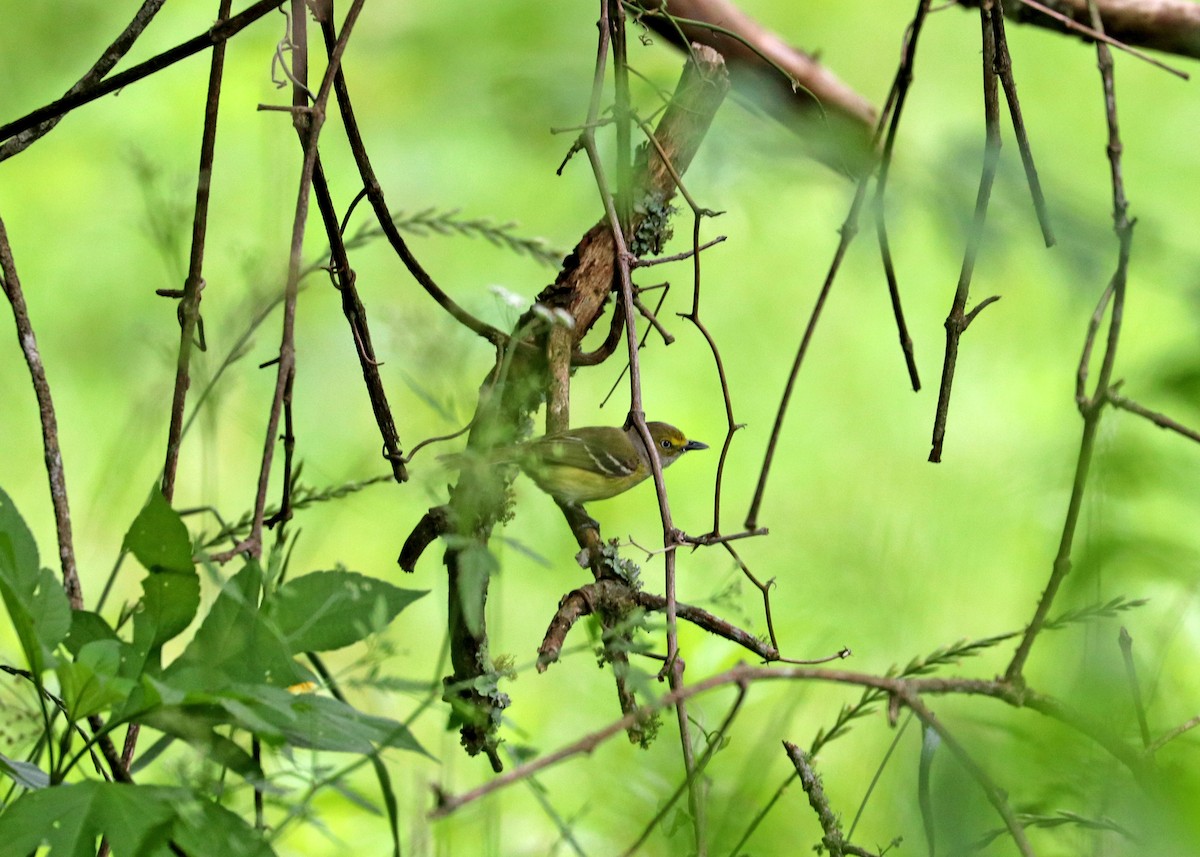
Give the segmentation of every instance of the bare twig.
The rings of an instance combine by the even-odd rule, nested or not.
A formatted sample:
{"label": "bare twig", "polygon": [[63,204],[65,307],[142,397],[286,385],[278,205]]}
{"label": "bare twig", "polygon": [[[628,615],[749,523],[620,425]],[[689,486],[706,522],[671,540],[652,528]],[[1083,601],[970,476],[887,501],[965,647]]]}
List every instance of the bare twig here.
{"label": "bare twig", "polygon": [[207,31],[125,71],[52,102],[0,127],[0,140],[4,140],[64,115],[78,107],[100,98],[132,83],[145,78],[187,57],[227,40],[255,21],[267,15],[280,4],[281,0],[259,0],[242,12],[216,24]]}
{"label": "bare twig", "polygon": [[[198,171],[189,267],[178,309],[180,340],[170,418],[166,456],[161,484],[164,496],[169,503],[173,498],[180,448],[183,432],[185,403],[190,383],[189,368],[194,334],[200,315],[201,292],[204,286],[203,267],[219,105],[224,65],[225,41],[214,46],[211,57]],[[219,0],[218,21],[229,17],[231,0]]]}
{"label": "bare twig", "polygon": [[236,550],[244,550],[257,557],[261,554],[266,497],[278,428],[285,397],[290,387],[295,369],[294,328],[302,249],[319,136],[325,117],[325,108],[351,31],[363,4],[363,0],[354,0],[347,13],[337,44],[332,52],[315,102],[311,107],[295,113],[295,119],[305,140],[304,155],[293,224],[287,280],[285,287],[283,328],[279,356],[275,390],[270,411],[256,495],[254,518],[249,536]]}
{"label": "bare twig", "polygon": [[919,0],[913,19],[905,30],[900,63],[883,114],[889,118],[878,170],[874,204],[877,236],[898,334],[912,388],[916,393],[921,386],[912,343],[904,316],[887,233],[884,197],[888,183],[896,139],[903,110],[912,82],[918,41],[932,0]]}
{"label": "bare twig", "polygon": [[982,695],[1018,707],[1027,707],[1066,724],[1093,740],[1129,768],[1138,779],[1144,779],[1149,769],[1146,756],[1126,744],[1103,723],[1071,709],[1056,699],[1027,690],[1019,691],[1005,681],[956,678],[900,678],[802,666],[755,667],[744,663],[728,670],[666,694],[646,704],[638,715],[628,715],[545,756],[535,759],[460,795],[439,795],[438,803],[429,814],[430,819],[444,817],[464,806],[575,756],[587,754],[627,728],[638,717],[645,717],[649,710],[661,710],[686,699],[729,685],[748,685],[758,681],[819,681],[875,689],[899,699],[920,717],[923,713],[932,719],[932,714],[922,705],[919,709],[910,702],[920,705],[920,696],[930,694]]}
{"label": "bare twig", "polygon": [[[368,198],[380,228],[399,258],[413,277],[430,296],[458,322],[497,347],[503,346],[507,338],[502,332],[474,317],[453,300],[433,279],[412,253],[395,224],[382,188],[377,178],[360,131],[344,74],[339,64],[333,79],[336,96],[346,135]],[[325,38],[329,42],[328,30]]]}
{"label": "bare twig", "polygon": [[1147,755],[1152,755],[1156,753],[1164,746],[1172,740],[1199,726],[1200,726],[1200,716],[1196,716],[1172,729],[1152,742],[1146,748]]}
{"label": "bare twig", "polygon": [[[66,95],[76,94],[99,82],[126,54],[163,5],[166,0],[144,0],[128,26],[105,50],[89,70],[67,91]],[[61,119],[61,115],[21,133],[0,145],[0,162],[19,153],[52,130]]]}
{"label": "bare twig", "polygon": [[[1048,582],[1033,616],[1006,671],[1005,679],[1017,685],[1023,680],[1022,672],[1036,638],[1045,625],[1046,618],[1063,580],[1071,568],[1071,555],[1097,434],[1103,409],[1108,400],[1121,330],[1134,222],[1128,219],[1121,158],[1122,148],[1119,128],[1111,52],[1105,43],[1099,41],[1096,46],[1101,75],[1108,129],[1108,153],[1111,177],[1114,227],[1118,242],[1118,256],[1115,271],[1089,326],[1080,368],[1077,373],[1077,398],[1088,373],[1083,364],[1090,361],[1093,340],[1098,332],[1098,317],[1111,296],[1111,311],[1104,353],[1092,396],[1080,399],[1078,403],[1084,422],[1070,498],[1058,549]],[[1099,13],[1093,8],[1093,27],[1102,28]]]}
{"label": "bare twig", "polygon": [[975,264],[981,246],[992,186],[995,178],[1000,153],[999,108],[997,86],[995,29],[991,19],[1000,12],[993,8],[992,0],[985,0],[980,5],[980,11],[983,52],[982,60],[984,105],[986,129],[984,160],[977,195],[974,216],[951,309],[945,321],[946,341],[941,381],[932,436],[932,445],[928,461],[941,462],[944,438],[961,336],[978,313],[990,300],[982,303],[969,312],[966,308]]}
{"label": "bare twig", "polygon": [[[604,578],[574,590],[562,599],[539,648],[537,670],[542,673],[558,658],[570,629],[579,618],[597,612],[627,612],[632,608],[660,612],[668,605],[665,597],[642,590],[636,590],[621,580]],[[779,653],[773,645],[769,645],[724,619],[698,607],[677,601],[677,616],[707,632],[733,642],[765,661],[779,661]]]}
{"label": "bare twig", "polygon": [[877,855],[849,843],[842,834],[840,820],[831,807],[820,779],[809,758],[799,746],[785,740],[783,744],[789,758],[792,762],[812,808],[817,815],[823,831],[822,844],[832,857],[843,857],[843,855],[856,855],[856,857],[877,857]]}
{"label": "bare twig", "polygon": [[1161,413],[1149,409],[1132,400],[1116,393],[1117,384],[1110,388],[1107,397],[1108,401],[1115,407],[1138,415],[1148,420],[1158,427],[1175,432],[1193,441],[1200,442],[1200,433],[1172,419]]}
{"label": "bare twig", "polygon": [[12,250],[4,224],[0,218],[0,268],[3,290],[12,310],[18,342],[27,364],[38,405],[42,435],[44,456],[55,520],[63,585],[72,609],[83,610],[83,597],[77,569],[73,543],[71,517],[61,450],[59,444],[57,422],[49,384],[25,301]]}
{"label": "bare twig", "polygon": [[996,57],[996,70],[1006,95],[1015,135],[1045,245],[1050,248],[1055,243],[1044,196],[1038,175],[1021,110],[1014,76],[1012,72],[1012,59],[1006,41],[1002,0],[996,0],[998,13],[991,17],[995,37]]}
{"label": "bare twig", "polygon": [[[857,234],[860,211],[864,202],[870,177],[870,170],[860,170],[855,194],[846,217],[840,229],[840,239],[798,346],[779,405],[754,494],[745,521],[745,530],[755,530],[758,526],[758,517],[765,494],[766,486],[784,421],[799,373],[823,309],[850,244]],[[911,71],[903,60],[898,69],[884,111],[880,114],[872,140],[872,149],[877,148],[886,126],[897,121],[896,117],[902,105],[900,95],[907,87]],[[905,37],[905,56],[913,51],[928,7],[928,0],[918,0],[917,12]]]}

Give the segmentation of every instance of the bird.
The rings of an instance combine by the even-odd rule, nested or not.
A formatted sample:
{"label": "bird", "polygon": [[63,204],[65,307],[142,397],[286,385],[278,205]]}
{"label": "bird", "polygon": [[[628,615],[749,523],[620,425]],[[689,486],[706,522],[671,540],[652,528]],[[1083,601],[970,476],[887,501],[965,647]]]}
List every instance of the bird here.
{"label": "bird", "polygon": [[[574,505],[614,497],[641,483],[652,474],[651,462],[642,437],[634,424],[624,428],[597,426],[581,427],[532,439],[516,445],[511,459],[545,492],[560,502]],[[687,452],[709,448],[704,442],[688,439],[682,431],[669,423],[655,421],[646,423],[660,466],[665,469]]]}

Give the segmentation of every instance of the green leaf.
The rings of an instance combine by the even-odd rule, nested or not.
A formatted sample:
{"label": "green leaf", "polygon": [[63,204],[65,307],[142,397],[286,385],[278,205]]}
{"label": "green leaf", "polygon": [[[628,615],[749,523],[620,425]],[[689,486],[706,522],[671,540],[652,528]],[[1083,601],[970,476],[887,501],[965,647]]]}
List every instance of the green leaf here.
{"label": "green leaf", "polygon": [[185,741],[194,749],[216,764],[229,769],[251,782],[262,782],[263,775],[258,763],[238,744],[215,730],[226,727],[234,720],[218,704],[196,702],[188,704],[161,706],[146,712],[138,719],[142,724]]}
{"label": "green leaf", "polygon": [[154,653],[165,643],[184,631],[194,619],[200,603],[200,579],[193,569],[183,573],[167,572],[152,574],[143,580],[143,597],[139,610],[134,615],[133,646],[141,652]]}
{"label": "green leaf", "polygon": [[227,581],[185,651],[164,673],[164,677],[172,686],[185,690],[216,691],[236,683],[257,684],[285,687],[307,679],[308,675],[292,660],[291,651],[279,631],[257,608],[261,586],[261,571],[256,563],[248,562],[234,577]]}
{"label": "green leaf", "polygon": [[73,662],[59,662],[56,668],[62,695],[65,701],[69,718],[74,722],[106,709],[126,699],[136,684],[133,679],[120,677],[122,662],[127,652],[127,646],[118,640],[97,640],[84,644]]}
{"label": "green leaf", "polygon": [[8,495],[0,488],[0,569],[10,568],[36,572],[40,565],[35,541],[26,524]]}
{"label": "green leaf", "polygon": [[119,637],[103,617],[93,611],[73,610],[71,616],[71,624],[69,632],[63,643],[67,650],[73,655],[77,655],[83,646],[90,642],[102,640],[110,640],[119,641]]}
{"label": "green leaf", "polygon": [[214,693],[192,692],[172,700],[172,704],[148,713],[141,720],[154,728],[184,739],[208,754],[227,754],[230,758],[221,761],[248,778],[262,775],[223,743],[224,739],[214,731],[219,727],[234,726],[247,731],[269,744],[320,750],[369,754],[384,746],[427,754],[405,726],[388,718],[369,716],[336,699],[304,693],[299,694],[266,685],[237,685]]}
{"label": "green leaf", "polygon": [[0,490],[0,592],[31,670],[37,676],[54,661],[53,651],[66,636],[71,624],[71,613],[68,600],[59,582],[49,570],[39,568],[36,544],[29,530],[7,494]]}
{"label": "green leaf", "polygon": [[934,757],[942,739],[932,727],[925,726],[923,730],[923,739],[918,768],[918,801],[928,850],[930,854],[935,853],[935,820],[931,790],[931,769]]}
{"label": "green leaf", "polygon": [[155,572],[164,571],[189,572],[194,570],[190,540],[186,527],[178,513],[172,509],[159,488],[155,487],[151,492],[148,502],[135,519],[124,539],[123,549],[131,552],[148,571]]}
{"label": "green leaf", "polygon": [[167,843],[174,809],[167,801],[147,799],[147,788],[94,781],[43,789],[21,795],[0,817],[0,854],[33,854],[40,846],[49,846],[50,857],[88,857],[95,854],[97,837],[104,835],[109,839],[114,853],[133,857],[149,853],[153,847]]}
{"label": "green leaf", "polygon": [[13,759],[0,753],[0,771],[9,777],[21,787],[31,790],[43,788],[49,785],[49,775],[37,766],[28,762]]}
{"label": "green leaf", "polygon": [[381,580],[353,572],[343,571],[321,571],[290,580],[268,599],[264,609],[280,630],[292,652],[325,651],[345,647],[387,626],[401,610],[428,592],[403,589]]}
{"label": "green leaf", "polygon": [[223,857],[273,857],[274,851],[249,824],[234,812],[207,800],[194,798],[186,807],[192,811],[179,814],[174,829],[174,841],[183,853],[191,855],[219,855]]}
{"label": "green leaf", "polygon": [[373,753],[377,747],[384,746],[413,751],[428,755],[404,725],[391,719],[367,715],[336,699],[314,695],[304,694],[295,697],[293,709],[297,716],[296,722],[286,733],[286,740],[293,746],[322,750],[351,752],[363,754]]}
{"label": "green leaf", "polygon": [[90,857],[95,854],[99,836],[109,840],[113,853],[122,857],[157,857],[171,853],[168,843],[173,843],[186,854],[220,854],[224,857],[268,857],[274,852],[241,818],[183,789],[90,781],[27,792],[0,813],[0,855],[28,855],[48,846],[50,857]]}

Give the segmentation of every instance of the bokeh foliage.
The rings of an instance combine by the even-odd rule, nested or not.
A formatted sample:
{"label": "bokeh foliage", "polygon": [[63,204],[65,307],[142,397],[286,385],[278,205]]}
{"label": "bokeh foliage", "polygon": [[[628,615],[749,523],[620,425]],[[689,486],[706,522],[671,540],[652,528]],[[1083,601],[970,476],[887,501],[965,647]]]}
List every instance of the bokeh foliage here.
{"label": "bokeh foliage", "polygon": [[[888,221],[925,388],[909,391],[870,234],[853,245],[801,377],[761,519],[772,535],[738,545],[759,578],[776,578],[772,606],[786,656],[810,659],[852,648],[851,669],[878,673],[952,644],[1022,629],[1042,590],[1062,525],[1080,428],[1072,387],[1086,322],[1115,262],[1100,85],[1091,45],[1028,28],[1009,28],[1022,102],[1060,244],[1042,248],[1009,134],[973,293],[1003,295],[965,335],[944,464],[926,464],[945,320],[969,222],[982,146],[976,15],[950,7],[929,21],[893,169]],[[178,334],[174,305],[153,290],[179,287],[184,268],[207,63],[199,56],[72,114],[42,142],[0,167],[0,203],[56,398],[85,595],[98,595],[160,470]],[[345,61],[366,138],[391,203],[409,213],[460,211],[567,250],[600,213],[594,183],[581,158],[554,176],[573,135],[550,132],[583,119],[595,55],[594,4],[368,4]],[[462,757],[443,708],[426,700],[440,679],[446,604],[438,551],[431,550],[408,582],[394,564],[402,538],[453,477],[428,449],[412,463],[412,483],[375,485],[299,511],[290,561],[296,571],[342,568],[435,594],[414,603],[367,647],[332,653],[329,664],[363,709],[405,722],[434,758],[388,752],[407,853],[565,853],[608,854],[625,847],[681,777],[677,742],[665,735],[649,752],[616,743],[442,821],[425,822],[430,782],[458,792],[490,777],[482,763]],[[1137,726],[1116,639],[1120,624],[1130,631],[1153,736],[1194,716],[1200,449],[1127,413],[1106,414],[1072,571],[1055,613],[1124,596],[1146,605],[1044,635],[1027,670],[1030,686],[1072,700],[1136,743]],[[268,18],[230,43],[218,144],[203,308],[209,351],[198,356],[193,394],[234,354],[188,435],[174,508],[212,507],[234,522],[252,502],[272,375],[254,367],[276,355],[278,313],[240,339],[282,287],[299,157],[287,114],[255,110],[289,98],[271,83],[270,62],[283,18]],[[851,192],[845,179],[800,156],[796,140],[742,100],[730,99],[686,179],[692,195],[725,215],[704,227],[730,239],[704,256],[704,309],[723,353],[739,422],[722,498],[731,523],[746,509],[792,352],[834,247]],[[1118,372],[1126,394],[1193,426],[1200,422],[1198,371],[1200,168],[1193,153],[1200,117],[1195,87],[1121,54],[1116,59],[1128,189],[1138,223]],[[1113,818],[1137,840],[1071,823],[1030,830],[1039,854],[1191,852],[1196,842],[1196,739],[1188,732],[1158,755],[1169,791],[1142,793],[1098,746],[1035,713],[988,700],[944,698],[934,708],[1024,813]],[[511,748],[550,751],[617,717],[612,688],[577,629],[571,656],[541,676],[529,667],[560,595],[585,581],[557,509],[528,482],[518,482],[518,513],[492,548],[500,561],[489,605],[493,651],[515,664],[506,732]],[[353,256],[404,443],[460,428],[494,355],[423,296],[381,241]],[[301,293],[295,407],[303,482],[316,490],[359,482],[387,471],[337,296],[318,272]],[[860,693],[819,684],[756,686],[708,773],[711,853],[727,853],[791,772],[779,740],[805,745]],[[8,4],[0,34],[0,85],[6,120],[52,99],[74,80],[130,13],[116,4],[80,4],[64,17],[35,4]],[[894,71],[909,5],[763,2],[752,13],[807,48],[870,99],[881,99]],[[719,390],[704,341],[672,314],[688,309],[689,263],[648,272],[673,284],[662,314],[678,338],[667,348],[652,333],[642,359],[648,415],[676,422],[712,444],[724,431]],[[519,313],[493,287],[531,299],[555,271],[502,245],[429,231],[409,233],[420,260],[468,310],[507,330]],[[54,540],[33,397],[8,321],[0,322],[0,484],[15,500],[47,558]],[[288,854],[388,853],[388,826],[359,803],[375,782],[366,774],[319,795],[273,847]],[[919,728],[907,729],[865,809],[856,842],[920,851]],[[849,821],[893,737],[880,706],[817,756],[832,803]],[[929,771],[940,844],[958,854],[1000,825],[971,780],[941,751]],[[760,599],[721,552],[680,554],[680,596],[764,633]],[[798,785],[791,785],[745,847],[745,854],[792,854],[821,836]],[[669,473],[676,525],[698,534],[710,526],[714,459],[693,456]],[[646,488],[590,509],[609,533],[651,546],[660,535],[652,489]],[[616,361],[574,377],[573,423],[622,423],[626,387],[600,408],[621,367]],[[136,62],[209,26],[215,6],[190,1],[164,12],[129,59]],[[730,667],[744,654],[691,628],[680,637],[690,680]],[[654,39],[632,41],[631,62],[660,88],[671,88],[682,60]],[[203,780],[182,754],[169,753],[141,777],[164,786]],[[358,189],[350,161],[331,144],[326,156],[336,200],[344,206]],[[1013,644],[998,644],[952,670],[985,678],[1003,671]],[[690,828],[677,820],[651,838],[646,853],[684,853]],[[691,713],[706,730],[719,723],[731,698],[725,691],[694,701]],[[119,575],[107,611],[142,597],[142,577]],[[298,782],[334,763],[304,750],[286,761]],[[207,512],[185,517],[194,541],[221,528]],[[4,626],[0,651],[12,663],[24,638]],[[164,660],[185,658],[188,633],[164,647]],[[319,263],[326,249],[314,227],[306,255]],[[202,577],[204,611],[218,599],[218,586]]]}

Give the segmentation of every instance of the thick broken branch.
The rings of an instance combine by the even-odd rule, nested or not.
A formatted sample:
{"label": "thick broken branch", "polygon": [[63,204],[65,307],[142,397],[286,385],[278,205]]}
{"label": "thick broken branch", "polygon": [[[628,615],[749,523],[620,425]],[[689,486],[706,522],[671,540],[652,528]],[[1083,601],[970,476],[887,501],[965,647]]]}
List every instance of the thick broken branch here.
{"label": "thick broken branch", "polygon": [[[1102,21],[1105,34],[1125,44],[1200,59],[1200,5],[1190,0],[1095,0]],[[1019,23],[1027,23],[1064,33],[1071,32],[1064,24],[1024,3],[1007,3],[1004,9],[1006,16]],[[1089,29],[1092,25],[1088,0],[1058,0],[1044,3]],[[978,7],[980,0],[957,0],[963,7]]]}
{"label": "thick broken branch", "polygon": [[875,107],[807,53],[788,44],[781,36],[767,29],[728,0],[671,0],[669,5],[658,0],[644,0],[639,5],[648,11],[641,20],[681,50],[694,42],[712,47],[725,58],[734,90],[746,96],[767,113],[805,139],[813,157],[841,171],[856,175],[872,163],[870,137],[877,115]]}

